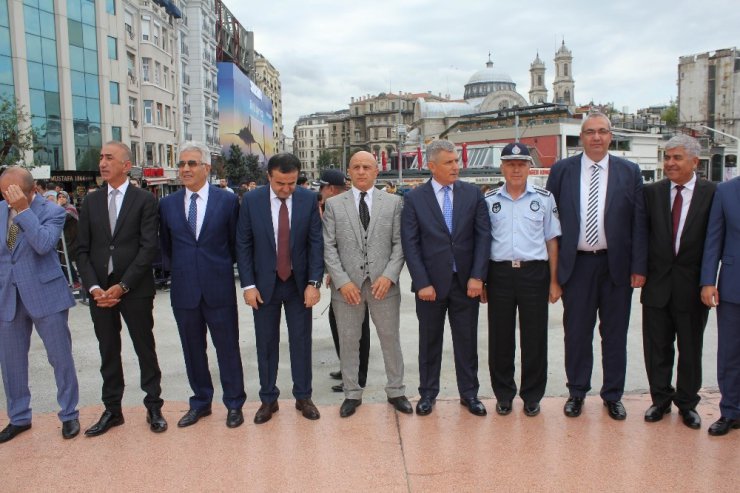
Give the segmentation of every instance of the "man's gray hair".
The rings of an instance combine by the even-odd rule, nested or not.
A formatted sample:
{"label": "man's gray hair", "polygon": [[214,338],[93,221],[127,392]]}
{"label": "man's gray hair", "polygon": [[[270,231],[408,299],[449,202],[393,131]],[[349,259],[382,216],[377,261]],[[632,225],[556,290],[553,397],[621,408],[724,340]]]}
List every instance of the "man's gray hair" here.
{"label": "man's gray hair", "polygon": [[594,111],[589,113],[583,118],[581,128],[582,132],[586,122],[594,118],[602,118],[606,120],[608,124],[608,128],[611,132],[612,128],[611,121],[607,115],[598,111]]}
{"label": "man's gray hair", "polygon": [[692,157],[699,157],[701,152],[701,147],[698,141],[694,138],[688,135],[682,134],[678,134],[671,138],[665,145],[665,151],[679,147],[683,147],[687,154]]}
{"label": "man's gray hair", "polygon": [[195,141],[183,141],[179,146],[179,155],[183,155],[181,154],[188,151],[198,151],[201,155],[200,159],[202,163],[210,165],[211,163],[211,156],[209,148],[205,144]]}
{"label": "man's gray hair", "polygon": [[115,146],[124,151],[124,162],[131,161],[132,157],[132,152],[129,146],[122,142],[113,140],[105,143],[106,146]]}
{"label": "man's gray hair", "polygon": [[436,162],[438,155],[441,151],[456,152],[455,145],[451,142],[447,140],[442,139],[438,139],[431,142],[426,148],[427,162],[431,161]]}

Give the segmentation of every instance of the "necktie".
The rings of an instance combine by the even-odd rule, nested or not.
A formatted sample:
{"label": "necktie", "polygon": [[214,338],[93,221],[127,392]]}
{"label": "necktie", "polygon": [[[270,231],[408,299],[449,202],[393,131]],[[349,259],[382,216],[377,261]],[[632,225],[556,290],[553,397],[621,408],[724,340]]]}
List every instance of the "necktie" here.
{"label": "necktie", "polygon": [[[111,235],[114,235],[117,219],[117,211],[116,196],[120,193],[117,189],[113,189],[110,194],[110,198],[108,206],[108,210],[109,220]],[[113,271],[113,265],[112,252],[109,259],[108,268],[108,274],[110,275]]]}
{"label": "necktie", "polygon": [[6,242],[9,250],[13,250],[17,240],[17,236],[19,232],[19,228],[12,219],[12,214],[9,222],[7,234],[7,238]]}
{"label": "necktie", "polygon": [[197,238],[197,202],[198,194],[194,192],[191,196],[190,201],[188,216],[188,223],[192,233]]}
{"label": "necktie", "polygon": [[673,227],[672,231],[673,245],[677,254],[676,244],[683,202],[682,193],[684,186],[680,185],[675,185],[676,195],[673,202],[671,214],[672,214],[672,223]]}
{"label": "necktie", "polygon": [[443,211],[442,209],[444,220],[449,232],[452,234],[452,204],[449,193],[451,189],[449,185],[442,188],[444,192],[443,205]]}
{"label": "necktie", "polygon": [[359,214],[360,220],[362,225],[365,230],[367,230],[369,223],[370,219],[369,210],[365,198],[368,192],[360,192]]}
{"label": "necktie", "polygon": [[586,242],[593,247],[598,241],[598,202],[599,180],[599,173],[600,169],[598,165],[594,164],[592,170],[592,174],[590,182],[587,206],[586,231]]}
{"label": "necktie", "polygon": [[286,203],[286,199],[279,199],[281,202],[279,213],[278,224],[277,259],[277,269],[278,277],[283,281],[287,281],[291,274],[290,239],[290,226],[288,210]]}

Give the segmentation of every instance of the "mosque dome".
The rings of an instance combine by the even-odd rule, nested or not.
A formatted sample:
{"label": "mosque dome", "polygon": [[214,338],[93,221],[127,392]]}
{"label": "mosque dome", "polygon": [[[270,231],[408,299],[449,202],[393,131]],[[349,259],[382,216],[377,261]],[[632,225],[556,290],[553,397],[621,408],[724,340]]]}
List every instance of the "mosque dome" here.
{"label": "mosque dome", "polygon": [[489,53],[489,58],[486,64],[486,68],[479,70],[472,75],[465,87],[464,99],[470,99],[483,98],[492,92],[504,90],[509,91],[516,91],[516,85],[510,76],[504,73],[494,71],[492,62]]}

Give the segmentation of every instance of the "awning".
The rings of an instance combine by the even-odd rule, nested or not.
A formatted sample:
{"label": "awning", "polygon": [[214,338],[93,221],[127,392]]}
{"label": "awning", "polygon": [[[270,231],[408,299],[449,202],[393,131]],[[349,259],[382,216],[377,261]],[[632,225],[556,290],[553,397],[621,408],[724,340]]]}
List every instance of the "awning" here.
{"label": "awning", "polygon": [[181,18],[182,14],[180,10],[175,4],[175,3],[169,0],[162,0],[164,1],[164,5],[166,12],[173,16],[175,18]]}

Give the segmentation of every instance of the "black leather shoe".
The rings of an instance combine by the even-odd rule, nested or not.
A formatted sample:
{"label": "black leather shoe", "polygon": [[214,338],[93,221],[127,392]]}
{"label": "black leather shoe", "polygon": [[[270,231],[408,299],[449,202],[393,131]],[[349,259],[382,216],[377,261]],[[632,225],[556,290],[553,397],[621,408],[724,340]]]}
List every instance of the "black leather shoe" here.
{"label": "black leather shoe", "polygon": [[645,413],[644,420],[647,422],[656,422],[662,420],[665,415],[671,413],[671,407],[670,402],[669,404],[660,406],[656,405],[650,406]]}
{"label": "black leather shoe", "polygon": [[584,402],[584,398],[570,396],[568,399],[564,407],[564,414],[568,417],[576,417],[580,416]]}
{"label": "black leather shoe", "polygon": [[532,417],[537,416],[540,412],[541,408],[539,402],[536,402],[532,403],[525,403],[524,408],[524,412],[526,416]]}
{"label": "black leather shoe", "polygon": [[295,405],[296,409],[302,412],[303,417],[312,420],[317,420],[320,418],[320,414],[317,408],[314,404],[310,398],[308,399],[297,399]]}
{"label": "black leather shoe", "polygon": [[460,403],[467,408],[469,412],[477,416],[484,416],[488,414],[485,407],[480,400],[476,397],[472,397],[470,398],[461,398]]}
{"label": "black leather shoe", "polygon": [[344,418],[353,415],[358,407],[362,404],[362,399],[345,399],[342,404],[340,408],[340,417]]}
{"label": "black leather shoe", "polygon": [[21,433],[30,429],[32,425],[30,423],[26,425],[18,425],[8,424],[0,433],[0,443],[4,443],[14,438]]}
{"label": "black leather shoe", "polygon": [[344,390],[343,385],[341,382],[340,384],[334,385],[330,388],[334,392],[343,392]]}
{"label": "black leather shoe", "polygon": [[278,401],[274,401],[271,403],[262,403],[260,407],[256,413],[254,419],[254,424],[262,424],[270,420],[273,413],[279,411]]}
{"label": "black leather shoe", "polygon": [[167,430],[168,426],[167,422],[162,414],[161,409],[148,409],[146,421],[150,426],[150,430],[155,433],[161,433]]}
{"label": "black leather shoe", "polygon": [[692,429],[699,429],[701,426],[701,419],[699,415],[695,409],[691,409],[685,410],[680,409],[679,412],[683,419],[682,420],[684,424],[688,427]]}
{"label": "black leather shoe", "polygon": [[340,371],[333,371],[335,372],[330,372],[330,374],[329,374],[332,379],[338,380],[342,380],[342,372]]}
{"label": "black leather shoe", "polygon": [[627,416],[626,410],[620,400],[614,401],[607,401],[605,400],[603,405],[607,407],[609,416],[615,420],[625,420]]}
{"label": "black leather shoe", "polygon": [[211,415],[212,411],[210,407],[200,409],[189,409],[178,422],[177,426],[181,428],[187,427],[193,425],[198,422],[202,418]]}
{"label": "black leather shoe", "polygon": [[107,432],[110,428],[124,424],[124,416],[119,412],[114,412],[106,409],[97,423],[85,431],[85,435],[90,437],[102,435]]}
{"label": "black leather shoe", "polygon": [[244,423],[243,413],[241,409],[229,409],[227,413],[226,424],[227,428],[234,428],[238,427]]}
{"label": "black leather shoe", "polygon": [[411,404],[406,397],[402,395],[397,397],[389,398],[387,399],[390,404],[392,404],[395,409],[400,412],[406,414],[413,414],[413,408]]}
{"label": "black leather shoe", "polygon": [[504,416],[510,414],[512,410],[512,402],[510,401],[497,401],[496,407],[496,411],[498,415]]}
{"label": "black leather shoe", "polygon": [[73,438],[79,434],[80,430],[80,424],[78,419],[71,419],[73,420],[64,421],[62,424],[62,435],[64,439],[69,439]]}
{"label": "black leather shoe", "polygon": [[421,397],[416,406],[416,414],[422,416],[429,415],[432,411],[435,403],[435,399],[428,397]]}
{"label": "black leather shoe", "polygon": [[708,433],[713,436],[720,436],[725,435],[732,429],[740,429],[740,420],[738,420],[722,417],[711,425],[708,430]]}

